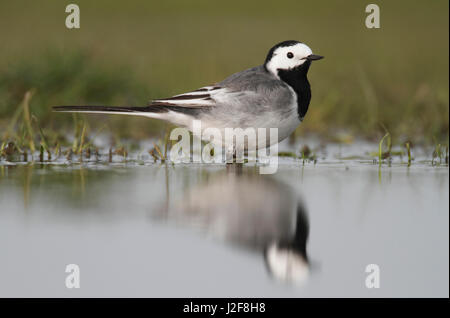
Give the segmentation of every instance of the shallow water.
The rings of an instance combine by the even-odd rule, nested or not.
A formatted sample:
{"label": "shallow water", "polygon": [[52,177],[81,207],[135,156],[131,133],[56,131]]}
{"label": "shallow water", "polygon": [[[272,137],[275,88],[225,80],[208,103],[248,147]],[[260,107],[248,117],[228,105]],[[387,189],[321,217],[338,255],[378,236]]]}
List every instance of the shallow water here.
{"label": "shallow water", "polygon": [[[271,297],[316,297],[327,296],[394,297],[426,296],[449,297],[449,182],[448,165],[433,166],[424,159],[408,167],[398,158],[390,166],[373,164],[370,157],[347,160],[338,159],[341,149],[330,147],[319,158],[316,164],[284,158],[275,175],[259,175],[255,165],[174,165],[154,164],[149,161],[105,162],[22,164],[0,161],[0,296],[37,296],[41,297],[100,296]],[[80,268],[80,289],[66,289],[66,264],[77,264]],[[365,268],[370,264],[378,264],[380,288],[367,289]],[[351,147],[343,152],[351,157]]]}

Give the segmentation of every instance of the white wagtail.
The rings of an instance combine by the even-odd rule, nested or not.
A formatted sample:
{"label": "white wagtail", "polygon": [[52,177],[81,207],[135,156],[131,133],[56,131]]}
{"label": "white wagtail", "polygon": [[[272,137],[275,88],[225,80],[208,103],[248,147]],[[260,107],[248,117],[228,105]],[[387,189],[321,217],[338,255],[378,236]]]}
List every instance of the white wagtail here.
{"label": "white wagtail", "polygon": [[118,114],[136,115],[165,120],[179,126],[184,126],[192,131],[194,120],[201,120],[202,130],[210,127],[221,129],[230,128],[267,128],[278,128],[278,142],[289,136],[297,127],[306,115],[311,97],[310,85],[307,78],[307,73],[312,61],[322,59],[323,56],[315,55],[306,44],[292,40],[282,42],[276,45],[269,50],[264,64],[233,74],[221,82],[169,98],[153,100],[147,106],[141,107],[129,106],[125,107],[101,106],[55,106],[54,111]]}

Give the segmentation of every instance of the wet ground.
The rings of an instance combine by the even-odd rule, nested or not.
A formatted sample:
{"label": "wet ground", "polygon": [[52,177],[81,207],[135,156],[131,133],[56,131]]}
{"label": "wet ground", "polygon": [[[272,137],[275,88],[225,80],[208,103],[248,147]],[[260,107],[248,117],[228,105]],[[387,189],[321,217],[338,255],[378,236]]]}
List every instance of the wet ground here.
{"label": "wet ground", "polygon": [[[412,165],[408,168],[405,157],[395,157],[391,163],[376,164],[368,152],[377,149],[377,145],[355,143],[351,146],[331,145],[317,152],[317,162],[280,158],[278,173],[271,175],[260,175],[254,164],[235,165],[177,165],[153,163],[151,157],[131,153],[127,162],[117,155],[110,164],[107,160],[76,162],[61,160],[34,164],[0,161],[0,296],[52,296],[67,297],[88,296],[283,297],[355,296],[372,297],[449,296],[449,174],[448,165],[432,163],[428,151],[418,152]],[[80,269],[80,289],[67,289],[65,284],[67,264],[77,264]],[[366,266],[374,263],[379,270],[379,288],[367,288]]]}

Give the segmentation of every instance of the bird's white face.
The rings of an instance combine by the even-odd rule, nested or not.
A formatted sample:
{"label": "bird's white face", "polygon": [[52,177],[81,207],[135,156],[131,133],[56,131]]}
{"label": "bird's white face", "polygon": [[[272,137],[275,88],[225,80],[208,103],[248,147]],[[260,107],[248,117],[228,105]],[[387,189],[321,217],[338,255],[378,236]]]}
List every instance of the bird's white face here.
{"label": "bird's white face", "polygon": [[278,76],[278,69],[288,70],[299,66],[306,62],[308,57],[312,55],[312,50],[306,45],[302,43],[296,43],[295,45],[289,46],[278,47],[273,53],[271,58],[266,65],[267,69],[274,75]]}

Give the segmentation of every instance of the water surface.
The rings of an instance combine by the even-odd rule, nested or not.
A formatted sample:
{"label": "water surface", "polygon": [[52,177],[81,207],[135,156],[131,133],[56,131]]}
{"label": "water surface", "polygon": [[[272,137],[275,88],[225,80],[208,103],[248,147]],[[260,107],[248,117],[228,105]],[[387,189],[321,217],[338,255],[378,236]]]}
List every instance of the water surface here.
{"label": "water surface", "polygon": [[[255,165],[168,165],[148,162],[70,162],[22,164],[0,161],[0,296],[76,297],[80,296],[197,297],[320,297],[325,296],[394,297],[426,296],[449,297],[449,182],[447,165],[433,166],[429,163],[416,163],[409,167],[399,161],[379,166],[367,158],[343,161],[338,159],[319,160],[315,163],[282,158],[277,174],[260,176]],[[67,289],[65,285],[65,266],[73,263],[80,266],[81,289]],[[380,269],[380,289],[368,289],[365,284],[367,264],[377,264]]]}

